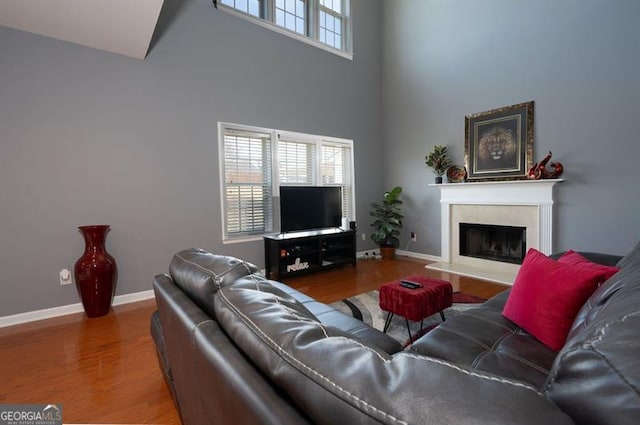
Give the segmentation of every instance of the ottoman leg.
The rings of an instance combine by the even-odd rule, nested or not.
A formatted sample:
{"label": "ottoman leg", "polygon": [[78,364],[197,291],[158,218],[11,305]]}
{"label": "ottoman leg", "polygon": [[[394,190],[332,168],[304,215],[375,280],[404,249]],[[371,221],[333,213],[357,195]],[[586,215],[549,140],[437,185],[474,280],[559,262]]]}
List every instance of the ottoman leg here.
{"label": "ottoman leg", "polygon": [[445,321],[446,320],[444,315],[444,311],[440,311],[440,315],[442,319],[442,321]]}
{"label": "ottoman leg", "polygon": [[411,334],[409,323],[408,319],[405,318],[405,320],[408,332],[409,338],[409,344],[413,344],[413,338]]}
{"label": "ottoman leg", "polygon": [[388,312],[387,317],[384,324],[383,333],[386,333],[390,325],[393,314],[392,312]]}

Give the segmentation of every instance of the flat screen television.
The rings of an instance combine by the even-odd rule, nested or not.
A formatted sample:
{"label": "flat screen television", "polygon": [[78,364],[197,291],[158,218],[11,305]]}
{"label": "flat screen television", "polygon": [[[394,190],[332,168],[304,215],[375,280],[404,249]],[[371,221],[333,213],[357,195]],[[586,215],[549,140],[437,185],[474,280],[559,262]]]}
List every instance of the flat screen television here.
{"label": "flat screen television", "polygon": [[281,232],[288,232],[339,227],[342,221],[342,187],[318,186],[280,186],[280,210]]}

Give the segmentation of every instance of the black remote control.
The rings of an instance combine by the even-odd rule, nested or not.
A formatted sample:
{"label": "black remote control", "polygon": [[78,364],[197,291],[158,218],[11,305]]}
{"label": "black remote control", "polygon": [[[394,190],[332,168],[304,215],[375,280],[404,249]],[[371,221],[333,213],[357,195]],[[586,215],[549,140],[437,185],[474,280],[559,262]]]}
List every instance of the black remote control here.
{"label": "black remote control", "polygon": [[411,289],[417,289],[422,287],[423,286],[419,284],[414,282],[404,280],[400,280],[400,285],[406,288]]}

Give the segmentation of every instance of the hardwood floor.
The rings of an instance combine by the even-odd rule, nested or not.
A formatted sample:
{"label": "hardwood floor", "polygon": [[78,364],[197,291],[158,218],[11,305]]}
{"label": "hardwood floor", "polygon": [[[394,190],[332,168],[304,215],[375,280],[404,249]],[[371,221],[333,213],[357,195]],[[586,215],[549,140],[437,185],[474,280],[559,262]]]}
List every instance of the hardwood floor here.
{"label": "hardwood floor", "polygon": [[285,283],[325,303],[330,303],[378,288],[383,283],[414,274],[425,275],[449,281],[453,286],[454,290],[486,298],[490,297],[506,289],[506,286],[434,270],[425,269],[425,265],[429,263],[428,261],[415,259],[407,257],[400,257],[392,261],[386,261],[374,259],[358,261],[357,267],[347,267],[295,278],[282,279]]}
{"label": "hardwood floor", "polygon": [[[155,301],[150,300],[116,307],[106,316],[90,319],[78,314],[0,329],[0,404],[26,403],[43,404],[62,404],[64,423],[101,423],[156,424],[179,425],[180,421],[158,366],[152,341],[149,332],[149,317],[155,309]],[[504,286],[424,269],[427,262],[408,258],[400,258],[392,261],[361,260],[356,267],[348,267],[292,279],[286,279],[286,283],[311,296],[325,302],[332,302],[377,288],[382,283],[412,274],[424,274],[448,280],[461,291],[486,298],[503,290]]]}
{"label": "hardwood floor", "polygon": [[156,308],[154,299],[115,307],[107,316],[89,319],[83,314],[75,314],[53,319],[0,329],[0,365],[2,380],[0,387],[0,404],[22,403],[31,404],[62,404],[64,423],[99,423],[160,424],[179,425],[180,421],[156,360],[154,348],[149,332],[149,317]]}

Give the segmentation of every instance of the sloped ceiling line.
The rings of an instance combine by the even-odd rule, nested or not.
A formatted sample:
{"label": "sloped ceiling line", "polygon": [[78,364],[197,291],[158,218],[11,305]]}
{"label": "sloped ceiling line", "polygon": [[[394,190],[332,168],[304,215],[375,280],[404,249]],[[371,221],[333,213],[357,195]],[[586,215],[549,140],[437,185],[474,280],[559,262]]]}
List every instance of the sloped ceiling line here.
{"label": "sloped ceiling line", "polygon": [[0,25],[98,49],[141,59],[146,57],[164,0],[2,0],[0,4]]}

